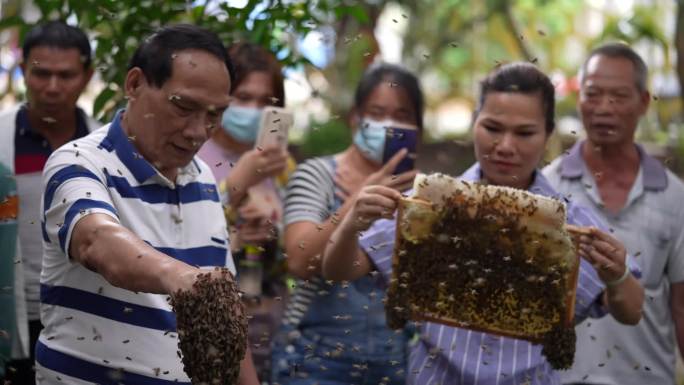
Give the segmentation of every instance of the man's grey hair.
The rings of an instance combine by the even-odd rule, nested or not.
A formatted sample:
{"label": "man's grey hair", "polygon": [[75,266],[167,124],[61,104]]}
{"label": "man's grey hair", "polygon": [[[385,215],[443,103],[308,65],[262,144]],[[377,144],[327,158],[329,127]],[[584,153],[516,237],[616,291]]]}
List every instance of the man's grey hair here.
{"label": "man's grey hair", "polygon": [[594,56],[603,56],[613,58],[623,58],[629,60],[633,65],[635,72],[635,86],[641,93],[648,90],[647,82],[648,80],[648,69],[643,59],[630,47],[623,43],[613,42],[611,43],[604,44],[592,50],[582,65],[579,72],[579,83],[582,84],[584,79],[588,63]]}

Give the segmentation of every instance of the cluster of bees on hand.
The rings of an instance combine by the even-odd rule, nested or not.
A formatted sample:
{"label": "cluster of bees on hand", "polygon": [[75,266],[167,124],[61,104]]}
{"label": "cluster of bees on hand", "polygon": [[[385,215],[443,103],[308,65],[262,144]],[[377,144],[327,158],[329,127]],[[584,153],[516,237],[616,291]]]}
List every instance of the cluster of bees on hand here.
{"label": "cluster of bees on hand", "polygon": [[220,277],[213,277],[211,273],[200,274],[194,284],[192,290],[178,291],[171,298],[171,303],[176,314],[180,351],[179,355],[184,365],[185,371],[194,383],[236,383],[239,374],[240,362],[244,357],[247,347],[247,319],[244,305],[234,279],[226,279],[231,273],[225,268],[216,268],[220,273]]}
{"label": "cluster of bees on hand", "polygon": [[[179,339],[177,357],[182,360],[187,374],[194,381],[209,383],[234,383],[239,373],[239,364],[246,352],[247,319],[237,286],[232,280],[227,280],[226,276],[230,274],[226,268],[216,268],[220,273],[220,277],[212,277],[211,273],[200,274],[192,290],[179,291],[167,299],[172,305],[176,314],[178,327],[176,332],[167,329],[162,335]],[[106,374],[112,380],[123,380],[125,376],[121,369],[111,369]],[[158,367],[150,369],[154,376],[168,375],[171,371]],[[92,327],[92,341],[103,341],[103,336],[96,328]],[[129,307],[122,307],[122,313],[131,314],[136,310]],[[119,342],[126,345],[132,345],[132,340],[127,338]],[[62,322],[74,321],[74,316],[66,316]],[[75,340],[82,341],[87,340],[86,336],[77,336]],[[56,339],[58,335],[52,335],[45,338],[49,341]],[[102,364],[111,365],[110,360],[102,359]],[[124,356],[127,361],[135,361],[131,356]],[[101,295],[104,289],[100,287],[97,291]],[[39,373],[36,378],[43,379]],[[209,297],[214,301],[207,301]],[[58,375],[57,380],[62,381]]]}

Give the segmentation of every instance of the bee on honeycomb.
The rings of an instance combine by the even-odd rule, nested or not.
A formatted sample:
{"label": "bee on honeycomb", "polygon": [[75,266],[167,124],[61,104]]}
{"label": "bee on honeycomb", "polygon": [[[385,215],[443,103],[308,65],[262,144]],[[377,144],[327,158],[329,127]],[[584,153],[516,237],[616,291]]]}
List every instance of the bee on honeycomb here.
{"label": "bee on honeycomb", "polygon": [[[526,340],[544,345],[543,351],[552,366],[557,369],[571,367],[575,349],[574,302],[579,262],[571,237],[565,229],[565,205],[559,201],[506,187],[456,181],[449,177],[420,175],[416,178],[414,195],[400,201],[393,265],[393,277],[388,292],[386,306],[388,325],[392,328],[401,328],[410,320],[426,320]],[[445,237],[459,242],[442,242]]]}

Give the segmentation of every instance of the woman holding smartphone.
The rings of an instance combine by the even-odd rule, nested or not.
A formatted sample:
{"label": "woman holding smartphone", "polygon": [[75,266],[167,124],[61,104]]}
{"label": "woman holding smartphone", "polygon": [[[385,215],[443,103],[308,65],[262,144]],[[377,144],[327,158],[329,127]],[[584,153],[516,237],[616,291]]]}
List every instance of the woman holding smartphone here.
{"label": "woman holding smartphone", "polygon": [[199,156],[211,166],[217,181],[225,184],[231,207],[241,222],[236,235],[231,234],[232,248],[239,250],[245,244],[260,244],[273,239],[271,224],[277,223],[282,215],[282,203],[278,193],[278,181],[273,178],[286,171],[288,164],[287,149],[277,146],[256,150],[255,143],[260,127],[261,118],[265,107],[272,106],[283,107],[285,102],[284,83],[281,66],[272,54],[260,46],[250,43],[238,43],[230,46],[228,50],[234,65],[236,76],[231,88],[231,102],[229,108],[224,112],[221,129],[216,129],[211,137],[199,151]]}
{"label": "woman holding smartphone", "polygon": [[[530,63],[513,63],[496,68],[481,84],[481,93],[473,128],[473,137],[477,162],[460,177],[470,182],[481,182],[527,190],[533,193],[561,199],[537,168],[542,158],[548,138],[554,127],[554,88],[547,76]],[[409,384],[560,384],[560,380],[542,353],[542,347],[529,342],[430,322],[420,325],[421,339],[412,348],[408,366]],[[639,321],[644,297],[643,289],[633,274],[640,275],[639,269],[627,258],[624,246],[609,234],[592,213],[567,201],[567,223],[590,228],[591,236],[580,236],[580,251],[581,259],[574,319],[577,323],[588,316],[599,317],[609,313],[620,322],[633,325]],[[353,281],[378,268],[387,281],[391,276],[391,256],[394,247],[396,224],[393,214],[402,195],[391,189],[378,185],[364,187],[333,234],[323,253],[323,276],[328,279]]]}
{"label": "woman holding smartphone", "polygon": [[267,340],[278,327],[283,308],[282,301],[276,299],[286,294],[284,264],[281,257],[278,239],[278,231],[282,218],[282,198],[287,177],[286,172],[289,164],[294,169],[294,162],[289,159],[286,148],[276,145],[261,149],[255,149],[255,143],[260,127],[261,117],[266,107],[272,106],[283,107],[285,102],[282,70],[274,55],[260,46],[249,43],[237,43],[228,48],[236,73],[231,89],[231,103],[224,113],[221,128],[217,128],[210,139],[203,145],[198,154],[211,168],[222,191],[228,195],[227,217],[230,230],[231,249],[238,267],[238,278],[241,289],[251,301],[247,311],[252,317],[249,324],[250,345],[259,377],[266,378],[270,375],[270,350]]}
{"label": "woman holding smartphone", "polygon": [[289,272],[298,278],[286,310],[281,329],[274,342],[272,382],[282,384],[308,384],[318,382],[322,384],[404,384],[406,375],[405,366],[406,333],[396,333],[387,328],[383,304],[383,291],[376,274],[369,274],[352,283],[327,283],[321,276],[321,254],[338,222],[349,210],[362,186],[381,185],[398,193],[410,187],[416,174],[414,169],[393,176],[394,170],[407,152],[402,149],[383,166],[383,159],[387,127],[410,127],[422,133],[423,97],[417,78],[406,70],[393,65],[382,64],[369,68],[358,84],[350,117],[354,142],[341,153],[325,157],[310,159],[299,166],[290,179],[285,204],[285,245]]}

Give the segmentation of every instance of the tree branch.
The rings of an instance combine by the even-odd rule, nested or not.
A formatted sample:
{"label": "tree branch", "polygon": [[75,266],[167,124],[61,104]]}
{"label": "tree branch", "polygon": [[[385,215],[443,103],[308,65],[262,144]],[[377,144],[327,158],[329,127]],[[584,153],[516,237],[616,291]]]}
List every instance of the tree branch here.
{"label": "tree branch", "polygon": [[513,13],[510,1],[504,0],[501,4],[501,13],[503,17],[504,22],[513,35],[518,48],[525,58],[528,61],[532,60],[534,56],[532,54],[530,49],[524,39]]}

